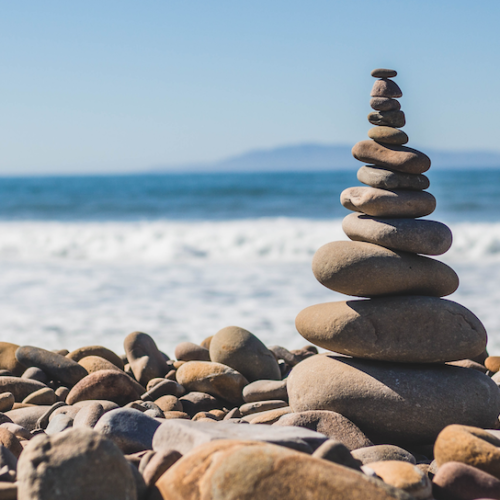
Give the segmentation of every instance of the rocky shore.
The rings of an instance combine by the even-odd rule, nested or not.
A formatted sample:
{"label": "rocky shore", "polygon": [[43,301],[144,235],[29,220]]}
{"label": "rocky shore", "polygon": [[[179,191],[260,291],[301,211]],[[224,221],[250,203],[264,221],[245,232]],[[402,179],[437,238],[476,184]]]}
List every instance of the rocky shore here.
{"label": "rocky shore", "polygon": [[[394,70],[378,69],[371,73],[376,79],[372,92],[369,139],[354,145],[353,155],[363,163],[357,178],[368,187],[352,187],[343,192],[340,202],[351,211],[342,225],[350,241],[332,242],[319,249],[313,260],[313,274],[325,287],[356,298],[308,307],[296,317],[297,330],[310,344],[297,350],[265,345],[254,334],[237,326],[226,327],[197,344],[186,342],[177,345],[174,353],[165,353],[147,333],[134,332],[125,337],[122,355],[99,345],[81,347],[71,352],[0,342],[0,500],[240,500],[273,499],[348,500],[425,499],[449,500],[500,499],[500,358],[486,354],[487,334],[480,320],[462,305],[443,298],[456,290],[459,278],[450,267],[431,257],[445,253],[452,246],[452,233],[442,222],[420,219],[433,212],[437,201],[427,190],[430,159],[423,153],[406,146],[405,117],[398,100],[402,95]],[[329,352],[318,353],[317,345]]]}

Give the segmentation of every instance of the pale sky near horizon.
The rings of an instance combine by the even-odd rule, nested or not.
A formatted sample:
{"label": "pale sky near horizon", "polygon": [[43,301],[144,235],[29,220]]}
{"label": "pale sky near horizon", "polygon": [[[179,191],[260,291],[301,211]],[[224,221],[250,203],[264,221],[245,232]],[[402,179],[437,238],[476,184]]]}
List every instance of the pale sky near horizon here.
{"label": "pale sky near horizon", "polygon": [[254,149],[309,142],[351,144],[366,138],[369,94],[373,81],[369,71],[376,67],[390,67],[399,71],[396,80],[403,90],[402,107],[406,114],[410,143],[435,149],[500,151],[500,101],[497,93],[500,81],[500,2],[496,0],[467,1],[461,0],[400,0],[304,1],[284,0],[241,2],[213,0],[168,1],[88,0],[81,2],[27,0],[16,2],[0,0],[0,174],[124,172],[147,169],[153,166],[215,160]]}

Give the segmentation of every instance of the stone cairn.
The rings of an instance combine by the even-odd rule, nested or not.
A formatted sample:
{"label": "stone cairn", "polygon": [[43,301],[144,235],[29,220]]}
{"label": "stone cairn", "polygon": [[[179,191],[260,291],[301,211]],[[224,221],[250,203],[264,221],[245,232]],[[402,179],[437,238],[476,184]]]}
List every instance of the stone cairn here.
{"label": "stone cairn", "polygon": [[357,425],[375,442],[410,444],[433,443],[440,430],[450,424],[472,425],[484,428],[494,428],[499,411],[496,385],[484,373],[444,363],[480,357],[485,353],[487,336],[484,327],[474,314],[457,303],[441,298],[453,293],[458,288],[458,277],[450,267],[425,255],[441,255],[451,247],[452,233],[443,223],[420,218],[433,213],[436,199],[424,189],[429,188],[429,180],[423,173],[430,168],[430,160],[424,153],[405,146],[409,136],[399,128],[405,126],[405,116],[397,99],[403,94],[392,78],[398,74],[392,69],[375,69],[371,75],[376,78],[371,94],[369,122],[375,126],[367,132],[370,139],[359,142],[351,149],[354,158],[367,164],[358,170],[358,179],[367,186],[347,188],[341,195],[341,205],[354,212],[343,220],[343,230],[352,241],[331,242],[318,249],[313,260],[313,272],[318,281],[331,290],[364,299],[321,304],[308,307],[297,316],[296,325],[300,334],[313,344],[342,355],[323,354],[298,365],[289,377],[288,389],[293,411],[331,410],[342,414]]}

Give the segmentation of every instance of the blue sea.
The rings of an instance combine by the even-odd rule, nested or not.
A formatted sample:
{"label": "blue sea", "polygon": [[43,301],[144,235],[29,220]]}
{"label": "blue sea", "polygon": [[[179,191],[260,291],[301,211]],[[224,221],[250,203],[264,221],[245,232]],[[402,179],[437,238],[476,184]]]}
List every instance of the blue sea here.
{"label": "blue sea", "polygon": [[[309,267],[314,252],[325,243],[346,238],[341,229],[341,220],[349,212],[340,205],[339,196],[344,188],[359,185],[354,172],[224,174],[186,174],[18,178],[0,178],[0,328],[3,340],[49,348],[72,348],[99,343],[122,353],[123,338],[134,329],[150,333],[165,352],[172,354],[176,343],[185,340],[197,342],[226,326],[237,325],[252,331],[267,344],[280,344],[294,349],[305,344],[293,325],[298,311],[315,303],[346,299],[316,282]],[[500,355],[500,209],[500,170],[430,170],[431,192],[437,197],[438,207],[429,218],[447,223],[455,234],[451,251],[439,258],[453,267],[462,279],[458,291],[449,297],[472,310],[483,322],[490,336],[489,350]]]}

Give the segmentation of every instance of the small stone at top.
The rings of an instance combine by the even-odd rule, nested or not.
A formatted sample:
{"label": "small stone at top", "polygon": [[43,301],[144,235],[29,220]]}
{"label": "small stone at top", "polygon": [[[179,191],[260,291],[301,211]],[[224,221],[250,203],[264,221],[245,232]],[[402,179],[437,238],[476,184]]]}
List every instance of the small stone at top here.
{"label": "small stone at top", "polygon": [[395,77],[397,76],[397,72],[396,70],[380,68],[379,68],[372,70],[371,75],[372,77],[379,78],[390,78]]}

